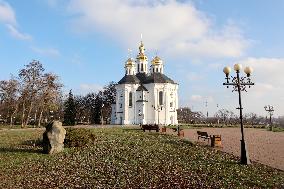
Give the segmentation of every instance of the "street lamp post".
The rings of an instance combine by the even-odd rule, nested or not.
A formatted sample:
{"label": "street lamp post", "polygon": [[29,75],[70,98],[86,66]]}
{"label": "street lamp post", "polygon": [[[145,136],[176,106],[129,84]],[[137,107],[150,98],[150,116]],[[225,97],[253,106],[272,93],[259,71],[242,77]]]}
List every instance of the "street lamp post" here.
{"label": "street lamp post", "polygon": [[272,127],[273,127],[272,124],[272,116],[274,112],[274,107],[270,105],[266,105],[268,106],[264,106],[265,111],[269,112],[270,120],[270,130],[272,131],[273,130]]}
{"label": "street lamp post", "polygon": [[219,104],[217,104],[217,114],[216,112],[217,118],[217,124],[219,127],[219,118],[218,114]]}
{"label": "street lamp post", "polygon": [[237,76],[235,77],[231,76],[231,79],[229,76],[231,69],[230,67],[225,67],[223,70],[226,76],[226,82],[222,84],[225,85],[226,85],[228,89],[230,85],[234,87],[233,88],[232,92],[236,91],[238,92],[239,100],[239,107],[236,109],[239,109],[240,113],[241,136],[241,164],[245,164],[246,165],[250,164],[250,162],[248,152],[246,148],[246,145],[244,135],[243,120],[242,111],[241,92],[242,91],[248,92],[246,90],[246,86],[250,87],[255,84],[251,82],[250,76],[253,70],[251,67],[246,67],[244,70],[245,74],[246,72],[247,77],[240,77],[240,70],[242,69],[242,65],[240,64],[236,64],[234,65],[234,69],[236,72]]}

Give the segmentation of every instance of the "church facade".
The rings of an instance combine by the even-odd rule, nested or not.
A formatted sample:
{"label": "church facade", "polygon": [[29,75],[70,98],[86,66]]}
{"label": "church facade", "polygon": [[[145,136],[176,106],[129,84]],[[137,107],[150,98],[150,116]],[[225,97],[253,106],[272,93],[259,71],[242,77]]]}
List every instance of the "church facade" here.
{"label": "church facade", "polygon": [[164,67],[163,62],[157,55],[151,62],[150,68],[148,65],[148,59],[145,53],[144,43],[141,41],[138,54],[135,61],[131,58],[128,59],[125,64],[125,76],[120,80],[116,86],[116,103],[112,107],[112,115],[111,120],[112,124],[146,124],[173,125],[178,124],[177,118],[178,100],[178,84],[164,74]]}

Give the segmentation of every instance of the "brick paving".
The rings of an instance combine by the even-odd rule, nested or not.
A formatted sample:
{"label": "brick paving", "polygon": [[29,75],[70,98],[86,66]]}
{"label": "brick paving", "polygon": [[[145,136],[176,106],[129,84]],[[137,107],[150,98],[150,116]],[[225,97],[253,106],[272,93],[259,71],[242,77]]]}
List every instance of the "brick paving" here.
{"label": "brick paving", "polygon": [[[256,129],[248,128],[244,130],[245,134],[245,138],[247,145],[248,150],[250,159],[269,166],[283,170],[284,170],[284,132],[275,132],[267,131],[264,129]],[[203,128],[201,129],[185,129],[184,132],[185,138],[191,141],[198,141],[197,130],[206,132],[210,135],[222,135],[222,145],[223,147],[219,149],[225,152],[233,154],[240,157],[240,145],[241,133],[240,128]],[[199,142],[205,145],[211,145],[206,141],[201,140],[203,139],[199,139]],[[171,129],[167,129],[167,134],[176,134]]]}

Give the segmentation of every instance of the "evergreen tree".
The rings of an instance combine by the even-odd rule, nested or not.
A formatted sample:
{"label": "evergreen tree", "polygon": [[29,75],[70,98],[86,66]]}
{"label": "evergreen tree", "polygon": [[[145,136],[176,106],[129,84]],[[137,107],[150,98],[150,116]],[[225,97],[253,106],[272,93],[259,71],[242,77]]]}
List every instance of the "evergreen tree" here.
{"label": "evergreen tree", "polygon": [[93,104],[92,116],[91,119],[92,123],[99,124],[100,124],[102,120],[101,119],[102,114],[100,113],[102,113],[103,99],[103,92],[101,91],[99,91],[95,96]]}
{"label": "evergreen tree", "polygon": [[72,90],[70,90],[68,98],[64,105],[64,125],[75,125],[76,114],[76,110],[74,98],[72,92]]}

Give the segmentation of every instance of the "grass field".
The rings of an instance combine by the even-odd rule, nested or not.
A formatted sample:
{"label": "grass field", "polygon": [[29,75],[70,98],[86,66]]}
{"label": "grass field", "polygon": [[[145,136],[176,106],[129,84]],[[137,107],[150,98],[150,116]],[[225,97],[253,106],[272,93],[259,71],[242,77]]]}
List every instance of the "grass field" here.
{"label": "grass field", "polygon": [[6,130],[0,131],[0,188],[55,188],[57,187],[66,188],[155,188],[262,188],[280,188],[284,181],[284,172],[259,164],[255,164],[248,166],[238,164],[238,160],[234,156],[222,153],[209,147],[199,146],[172,136],[154,133],[144,133],[140,130],[123,128],[113,128],[111,129],[93,129],[95,140],[94,144],[83,148],[73,148],[65,149],[63,153],[51,156],[49,155],[41,154],[41,147],[32,145],[42,136],[43,130]]}

